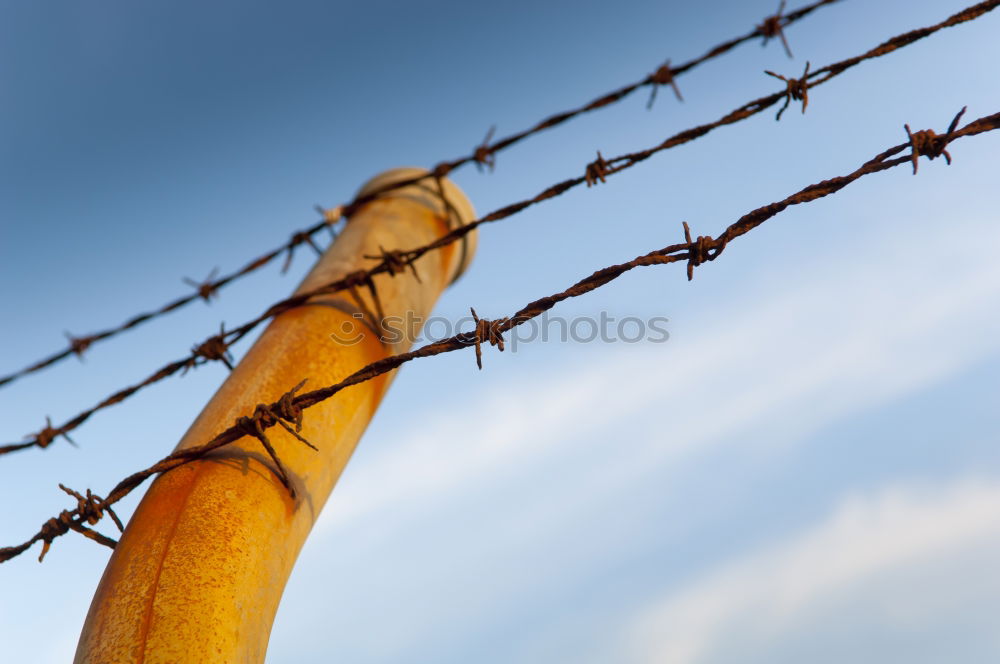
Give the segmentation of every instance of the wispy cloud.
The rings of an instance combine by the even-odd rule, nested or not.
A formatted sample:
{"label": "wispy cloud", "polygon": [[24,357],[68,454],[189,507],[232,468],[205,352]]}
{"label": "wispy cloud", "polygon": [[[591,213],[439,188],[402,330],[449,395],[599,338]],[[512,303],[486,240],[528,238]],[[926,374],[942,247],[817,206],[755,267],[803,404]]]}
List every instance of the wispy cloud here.
{"label": "wispy cloud", "polygon": [[[849,497],[823,522],[759,552],[744,556],[645,608],[631,621],[627,639],[632,656],[629,661],[685,663],[738,660],[710,657],[721,646],[738,651],[734,642],[757,643],[777,642],[815,608],[821,614],[812,623],[839,619],[822,614],[832,597],[848,595],[876,597],[871,584],[887,573],[903,578],[896,591],[876,612],[886,628],[916,605],[933,603],[933,595],[956,582],[956,572],[974,585],[988,582],[977,568],[963,570],[956,562],[966,550],[987,545],[994,554],[1000,551],[1000,483],[968,481],[937,488],[898,487],[886,489],[875,495]],[[933,629],[940,621],[932,609],[922,623],[908,626],[917,630]],[[993,574],[993,586],[1000,580],[1000,575]]]}
{"label": "wispy cloud", "polygon": [[[380,454],[350,472],[320,520],[319,528],[344,527],[388,508],[460,497],[462,489],[497,477],[505,468],[535,464],[561,447],[616,445],[621,449],[620,461],[604,480],[610,490],[640,473],[653,472],[675,456],[721,444],[740,445],[764,428],[770,441],[794,441],[838,419],[885,404],[943,379],[1000,350],[1000,319],[993,306],[1000,296],[1000,265],[985,255],[961,261],[947,280],[923,274],[912,257],[938,251],[938,238],[928,232],[895,242],[893,256],[874,255],[846,274],[833,254],[813,265],[812,277],[776,293],[759,286],[721,314],[696,310],[668,344],[608,353],[602,362],[566,368],[553,377],[521,379],[516,386],[497,385],[475,396],[450,399],[448,411],[426,415]],[[653,422],[661,416],[666,423],[657,435],[638,437],[623,446],[617,436],[597,435],[612,425],[626,430],[633,421]],[[1000,232],[982,224],[976,231],[1000,241]]]}
{"label": "wispy cloud", "polygon": [[[600,606],[568,604],[573,588],[599,587],[612,595],[603,577],[620,560],[658,553],[661,519],[685,519],[682,488],[667,505],[648,502],[651,487],[663,487],[727,449],[770,455],[802,442],[833,423],[879,408],[949,379],[1000,351],[1000,266],[987,251],[944,246],[930,229],[916,230],[904,238],[872,237],[854,253],[850,272],[844,270],[839,248],[782,270],[804,276],[774,284],[751,279],[736,292],[708,293],[708,300],[721,306],[672,312],[671,339],[667,344],[560,352],[567,364],[518,367],[517,381],[448,395],[447,407],[437,412],[405,413],[406,428],[387,425],[380,435],[392,442],[366,451],[345,475],[320,518],[307,558],[316,564],[310,571],[358,599],[337,618],[352,626],[346,653],[368,653],[357,661],[399,661],[414,652],[434,652],[438,661],[508,661],[512,652],[567,651],[566,640],[583,631],[572,661],[621,661],[610,625],[636,608],[637,597],[614,596],[615,614],[601,613]],[[935,541],[973,541],[996,498],[993,488],[972,487],[929,497],[906,492],[859,500],[859,506],[797,539],[728,574],[791,574],[796,562],[782,547],[808,552],[822,548],[818,543],[888,529],[913,549],[932,554]],[[750,581],[731,610],[712,572],[705,572],[705,593],[689,588],[683,610],[668,596],[639,620],[648,626],[671,610],[692,614],[677,645],[655,638],[662,626],[631,633],[636,649],[671,648],[660,661],[693,661],[722,627],[731,626],[762,593]],[[903,551],[891,538],[830,569],[809,587],[790,576],[759,623],[761,630],[778,629],[817,596],[900,561]],[[955,236],[980,238],[983,248],[1000,245],[1000,230],[987,223],[953,223]],[[524,625],[526,608],[543,605],[560,615],[549,623],[539,616],[515,638],[495,634],[495,625]],[[491,658],[465,650],[490,637],[508,649]],[[925,270],[925,256],[953,266],[946,272]],[[669,582],[677,576],[667,570],[653,573],[650,582]],[[803,559],[797,574],[810,578],[810,565],[828,561]],[[922,518],[942,526],[928,535],[919,529]],[[375,575],[347,575],[361,561]],[[374,621],[393,636],[365,632]],[[310,625],[296,622],[296,638],[304,638]],[[812,497],[814,503],[830,504],[830,493]],[[968,507],[977,518],[967,523],[960,518]],[[945,501],[944,513],[934,512],[934,500]]]}
{"label": "wispy cloud", "polygon": [[[917,258],[937,251],[938,239],[927,232],[896,243],[892,256],[873,255],[845,274],[835,253],[813,262],[806,278],[779,289],[752,283],[720,310],[695,310],[673,320],[671,341],[663,345],[609,349],[596,354],[577,348],[564,355],[571,363],[542,371],[525,363],[514,382],[449,396],[446,409],[407,417],[407,428],[382,433],[392,442],[366,452],[344,478],[321,516],[309,548],[314,573],[365,599],[340,618],[357,627],[355,648],[383,662],[455,641],[454,633],[485,636],[495,621],[515,621],[544,593],[553,604],[573,584],[586,588],[628,549],[641,557],[659,549],[653,524],[688,499],[679,494],[674,508],[628,497],[635,488],[662,486],[726,448],[770,454],[801,442],[830,424],[882,406],[947,379],[1000,351],[1000,265],[983,252],[958,260],[946,278],[924,273]],[[846,503],[830,520],[722,570],[642,611],[628,639],[640,661],[696,662],[722,631],[745,625],[750,641],[776,635],[818,600],[910,560],[935,555],[936,547],[965,546],[994,532],[987,518],[1000,512],[1000,487],[972,484],[945,491],[894,490]],[[577,661],[607,646],[616,661],[623,656],[607,627],[615,616],[594,617],[595,607],[563,607],[563,624],[507,644],[525,653],[566,641],[568,631],[595,620],[604,624],[576,654]],[[405,603],[393,610],[369,594],[372,583],[420,600],[418,612]],[[955,232],[984,237],[984,245],[1000,244],[1000,231],[983,224]],[[379,574],[356,579],[337,575],[361,559]],[[377,617],[394,638],[365,638],[363,625]],[[618,615],[629,615],[639,600],[616,597]],[[595,538],[592,523],[615,523],[614,531]],[[442,520],[464,524],[461,536],[440,525]],[[676,578],[666,571],[654,581],[668,583]],[[461,646],[454,645],[453,662],[462,660]],[[929,607],[927,597],[913,597],[912,603]],[[575,352],[587,355],[586,362],[572,363]]]}

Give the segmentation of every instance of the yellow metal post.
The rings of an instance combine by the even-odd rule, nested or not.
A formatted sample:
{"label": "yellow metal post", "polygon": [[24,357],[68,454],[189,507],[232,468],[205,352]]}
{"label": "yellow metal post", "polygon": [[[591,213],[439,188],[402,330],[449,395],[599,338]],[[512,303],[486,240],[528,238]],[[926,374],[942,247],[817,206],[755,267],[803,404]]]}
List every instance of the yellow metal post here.
{"label": "yellow metal post", "polygon": [[[257,440],[244,438],[206,458],[158,476],[138,506],[108,564],[83,627],[75,662],[100,664],[133,662],[262,663],[281,594],[303,543],[393,377],[392,373],[348,389],[305,412],[302,435],[320,449],[314,452],[277,427],[268,435],[290,477],[295,497],[280,483],[272,462]],[[335,383],[358,368],[409,346],[408,338],[385,344],[353,314],[376,309],[367,292],[361,292],[362,303],[342,291],[276,317],[199,415],[179,444],[178,449],[202,444],[262,403],[270,403],[307,377],[307,388]],[[465,196],[446,179],[441,182],[455,214],[448,214],[433,180],[386,193],[356,210],[343,232],[301,284],[299,293],[375,263],[364,255],[380,255],[382,249],[412,249],[437,239],[456,223],[466,224],[475,216]],[[415,264],[419,281],[409,272],[374,277],[384,316],[427,316],[444,288],[465,269],[474,252],[475,230],[467,238],[421,257]],[[414,169],[394,169],[370,181],[362,193],[425,172]],[[331,334],[350,340],[356,331],[366,333],[354,343],[338,343]]]}

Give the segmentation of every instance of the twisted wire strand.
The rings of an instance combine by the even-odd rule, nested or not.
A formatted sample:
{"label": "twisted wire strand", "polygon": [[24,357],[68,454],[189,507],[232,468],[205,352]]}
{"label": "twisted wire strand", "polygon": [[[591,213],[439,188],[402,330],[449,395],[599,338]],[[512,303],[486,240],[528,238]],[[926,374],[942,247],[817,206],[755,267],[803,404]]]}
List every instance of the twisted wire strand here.
{"label": "twisted wire strand", "polygon": [[[508,218],[532,206],[560,195],[576,187],[604,182],[607,177],[628,169],[661,152],[695,140],[723,126],[734,124],[761,113],[787,97],[789,87],[743,105],[714,122],[697,126],[677,133],[651,148],[606,159],[598,153],[598,159],[585,167],[583,175],[567,179],[552,185],[530,198],[509,204],[465,225],[453,229],[436,240],[423,246],[382,256],[379,262],[367,270],[357,271],[310,291],[304,292],[276,302],[255,318],[237,327],[214,336],[195,346],[188,356],[168,363],[140,382],[122,389],[55,428],[55,435],[64,435],[78,427],[97,411],[122,402],[140,390],[173,375],[218,359],[219,342],[227,348],[237,342],[265,321],[286,311],[305,305],[314,297],[352,289],[361,284],[371,284],[371,277],[380,274],[398,274],[401,266],[410,265],[427,253],[457,241],[481,225]],[[1000,0],[988,0],[969,7],[932,26],[910,31],[892,38],[860,55],[828,65],[809,74],[819,78],[807,86],[816,88],[865,61],[886,55],[946,28],[976,19],[999,7]],[[42,437],[49,429],[42,429],[33,440],[0,446],[0,455],[36,447],[45,448],[52,439]],[[397,187],[393,186],[365,195],[365,203]],[[429,176],[420,176],[404,182],[418,184]],[[205,349],[216,351],[214,355],[206,355]]]}
{"label": "twisted wire strand", "polygon": [[[197,282],[185,277],[184,282],[196,290],[192,293],[175,299],[156,309],[136,314],[119,325],[78,337],[69,334],[66,347],[23,368],[0,377],[0,388],[28,375],[38,372],[74,355],[79,356],[90,347],[153,320],[178,310],[199,299],[207,302],[218,295],[219,290],[285,255],[282,273],[288,270],[297,247],[307,244],[319,253],[314,237],[325,229],[332,232],[344,212],[355,209],[372,198],[368,196],[358,198],[345,205],[319,211],[323,219],[311,226],[294,232],[288,242],[251,260],[242,267],[219,278],[214,269],[205,281]],[[494,168],[496,154],[536,134],[564,123],[581,115],[621,101],[639,88],[650,86],[654,93],[659,85],[674,84],[673,79],[686,73],[703,63],[726,53],[739,45],[757,38],[769,39],[767,31],[762,24],[746,34],[719,44],[702,55],[676,67],[662,66],[655,72],[638,81],[603,95],[580,107],[553,115],[523,130],[492,142],[493,130],[488,133],[485,141],[466,156],[439,163],[433,170],[441,176],[470,163]],[[777,15],[782,30],[824,6],[841,0],[818,0],[793,12]],[[425,176],[406,181],[395,182],[378,191],[377,195],[421,181]]]}
{"label": "twisted wire strand", "polygon": [[[35,542],[43,542],[43,557],[53,539],[73,530],[81,533],[86,524],[93,525],[115,504],[151,477],[202,458],[210,452],[249,435],[264,439],[264,431],[284,419],[299,424],[305,410],[334,396],[341,391],[396,369],[413,360],[469,348],[475,349],[477,364],[481,365],[483,344],[493,345],[502,350],[504,333],[535,318],[565,300],[583,295],[602,287],[635,268],[687,262],[689,279],[695,266],[718,258],[730,243],[748,233],[790,206],[806,203],[834,194],[863,177],[912,162],[914,154],[932,159],[943,154],[949,144],[960,138],[1000,129],[1000,112],[980,118],[956,130],[954,125],[963,113],[963,108],[948,132],[929,138],[930,130],[917,142],[909,135],[909,140],[877,154],[852,172],[810,185],[783,199],[758,208],[742,216],[715,237],[701,236],[692,241],[689,227],[684,223],[684,241],[639,256],[629,261],[600,269],[564,290],[532,301],[510,316],[494,320],[482,318],[475,314],[476,328],[404,353],[393,355],[368,364],[337,383],[297,395],[301,383],[271,404],[258,404],[254,410],[253,427],[250,431],[245,417],[237,418],[235,423],[204,444],[176,451],[154,464],[123,479],[102,499],[97,497],[89,503],[73,493],[78,499],[77,506],[44,523],[40,531],[21,544],[0,549],[0,564],[26,552]],[[86,535],[92,539],[113,548],[114,539]],[[277,454],[269,448],[272,457],[277,462]]]}

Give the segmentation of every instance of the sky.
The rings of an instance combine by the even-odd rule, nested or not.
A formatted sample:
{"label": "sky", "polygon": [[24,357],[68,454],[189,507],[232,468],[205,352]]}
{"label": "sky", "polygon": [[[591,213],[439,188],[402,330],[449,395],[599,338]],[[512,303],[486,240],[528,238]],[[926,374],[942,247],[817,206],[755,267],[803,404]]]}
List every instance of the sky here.
{"label": "sky", "polygon": [[[1000,324],[996,165],[1000,136],[987,134],[952,144],[953,165],[937,160],[870,176],[831,197],[789,209],[735,243],[687,283],[683,266],[644,268],[552,312],[561,316],[666,318],[666,342],[533,342],[486,352],[481,373],[469,351],[411,363],[401,370],[309,538],[286,588],[270,639],[269,662],[669,662],[701,664],[812,662],[994,662],[1000,660],[1000,456],[996,444]],[[182,279],[235,268],[317,220],[312,206],[343,203],[372,175],[398,165],[429,165],[468,153],[494,124],[501,136],[647,75],[667,58],[679,63],[746,31],[775,9],[773,2],[338,3],[313,1],[28,3],[0,0],[0,349],[0,374],[63,347],[65,336],[100,329],[187,292]],[[822,179],[846,173],[906,136],[902,124],[941,131],[963,105],[970,119],[1000,111],[994,71],[1000,15],[990,14],[858,67],[812,92],[805,115],[795,105],[776,123],[771,110],[481,230],[478,252],[468,273],[442,296],[436,313],[454,320],[469,309],[495,319],[608,265],[680,241],[685,219],[697,234],[716,234],[743,214]],[[684,103],[663,90],[649,111],[646,91],[501,152],[494,173],[465,168],[452,176],[481,213],[535,194],[553,182],[579,174],[593,158],[641,149],[782,87],[764,69],[791,75],[860,53],[894,35],[944,19],[971,0],[843,0],[787,29],[793,61],[777,43],[744,45],[678,79]],[[227,373],[211,365],[159,384],[94,417],[72,435],[80,448],[61,443],[0,458],[1,544],[20,543],[68,504],[57,483],[104,494],[118,479],[167,455]],[[0,391],[0,442],[10,442],[73,414],[178,356],[225,324],[236,325],[292,291],[314,260],[306,248],[284,277],[278,262],[227,288],[209,306],[199,302]],[[4,661],[69,661],[109,552],[81,537],[65,536],[39,566],[36,549],[0,567],[0,652]],[[117,510],[127,518],[141,491]]]}

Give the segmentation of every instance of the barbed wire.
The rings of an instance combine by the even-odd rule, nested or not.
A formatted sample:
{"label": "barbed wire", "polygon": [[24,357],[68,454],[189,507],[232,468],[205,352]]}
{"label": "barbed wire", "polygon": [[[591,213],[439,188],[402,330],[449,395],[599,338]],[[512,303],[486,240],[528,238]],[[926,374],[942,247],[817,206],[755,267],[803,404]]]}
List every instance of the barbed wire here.
{"label": "barbed wire", "polygon": [[[1000,6],[1000,0],[989,0],[970,7],[933,26],[911,31],[890,39],[863,54],[825,66],[808,75],[821,77],[815,82],[788,81],[786,89],[744,104],[716,121],[679,132],[652,148],[605,159],[598,153],[598,159],[586,165],[582,176],[567,179],[552,185],[532,197],[507,205],[465,225],[453,229],[436,240],[418,248],[385,252],[379,257],[368,257],[380,261],[369,269],[355,271],[317,288],[277,301],[255,318],[229,331],[223,330],[194,346],[188,356],[168,363],[140,382],[122,389],[57,427],[49,423],[28,441],[0,446],[0,455],[34,447],[47,448],[55,439],[77,428],[98,411],[121,402],[142,389],[168,377],[213,361],[228,361],[226,354],[229,348],[264,322],[286,311],[305,305],[315,296],[350,291],[358,302],[364,304],[356,289],[367,288],[376,307],[381,309],[372,277],[381,274],[397,275],[407,265],[415,270],[414,262],[429,252],[456,242],[481,225],[508,218],[536,204],[555,197],[583,184],[590,186],[604,181],[606,177],[630,168],[658,153],[697,139],[720,127],[741,121],[764,111],[789,96],[792,83],[806,95],[809,88],[823,84],[860,63],[890,53],[945,28],[975,19]],[[425,176],[406,180],[412,185],[420,186]],[[379,195],[396,187],[377,190]],[[377,196],[367,195],[365,200],[372,200]],[[368,317],[381,318],[368,311]],[[434,189],[427,187],[429,193],[436,194]]]}
{"label": "barbed wire", "polygon": [[[538,133],[564,123],[578,116],[610,105],[622,100],[641,87],[649,86],[653,89],[647,107],[651,107],[658,88],[663,85],[672,85],[678,99],[682,99],[674,79],[748,41],[759,38],[765,43],[778,35],[786,45],[783,29],[823,7],[841,0],[818,0],[795,11],[784,14],[784,0],[776,14],[765,18],[762,23],[746,34],[719,44],[700,56],[675,67],[671,67],[668,61],[651,74],[638,81],[601,96],[582,106],[550,116],[527,129],[510,135],[491,143],[495,127],[490,130],[484,141],[467,156],[439,163],[433,170],[437,177],[474,162],[481,171],[483,167],[494,168],[496,154]],[[358,197],[347,204],[327,209],[316,206],[323,219],[314,225],[294,232],[286,243],[253,259],[237,270],[217,278],[217,267],[201,282],[186,277],[182,280],[196,290],[156,309],[135,315],[119,325],[86,335],[76,336],[67,334],[67,347],[19,370],[0,377],[0,388],[28,375],[40,371],[74,355],[79,357],[94,344],[101,342],[179,309],[199,299],[208,302],[224,287],[245,276],[262,268],[284,254],[283,274],[289,269],[297,247],[306,244],[321,253],[313,237],[325,229],[333,232],[334,226],[352,210],[369,201],[370,197]],[[412,180],[393,183],[375,193],[382,195],[387,191],[425,180],[425,175]]]}
{"label": "barbed wire", "polygon": [[[932,160],[943,155],[951,163],[948,145],[962,137],[977,135],[1000,128],[1000,112],[975,120],[958,130],[957,124],[965,111],[963,107],[944,134],[938,135],[932,129],[913,132],[906,125],[907,141],[883,151],[849,174],[830,178],[808,186],[783,199],[758,208],[742,216],[717,236],[699,236],[693,239],[687,222],[683,222],[684,241],[599,270],[562,291],[530,302],[511,316],[492,320],[479,317],[472,308],[476,329],[370,363],[337,383],[298,395],[304,380],[271,404],[257,404],[252,415],[237,418],[234,424],[204,444],[176,451],[154,464],[123,479],[103,499],[88,490],[86,498],[59,485],[63,490],[77,498],[77,506],[46,521],[37,533],[22,544],[0,548],[0,562],[5,562],[28,550],[35,542],[44,543],[39,559],[43,560],[53,540],[73,530],[112,548],[117,544],[114,540],[88,528],[98,522],[106,510],[122,526],[110,508],[151,477],[202,458],[213,451],[247,436],[259,439],[276,465],[273,471],[294,496],[288,476],[265,432],[279,424],[301,442],[313,446],[298,434],[305,410],[329,399],[348,387],[362,383],[393,370],[410,361],[473,347],[477,364],[482,369],[482,345],[489,345],[504,350],[504,333],[535,318],[565,300],[581,296],[602,287],[635,268],[686,262],[688,281],[697,266],[717,259],[731,242],[764,223],[790,206],[806,203],[836,193],[862,177],[909,163],[916,167],[918,157],[924,156]],[[911,153],[896,157],[908,149]]]}
{"label": "barbed wire", "polygon": [[[134,316],[117,326],[83,336],[67,335],[67,347],[22,369],[0,377],[0,388],[18,379],[51,366],[73,355],[80,356],[94,344],[109,339],[159,317],[175,311],[199,299],[209,302],[225,286],[265,266],[285,253],[290,261],[296,246],[308,242],[315,247],[313,236],[324,229],[331,231],[340,218],[339,210],[335,208],[326,212],[322,221],[295,233],[287,243],[254,259],[235,271],[217,278],[217,269],[213,270],[206,279],[200,282],[185,277],[183,281],[194,288],[194,292],[176,299],[154,310],[141,313]],[[283,272],[289,266],[287,260]]]}

